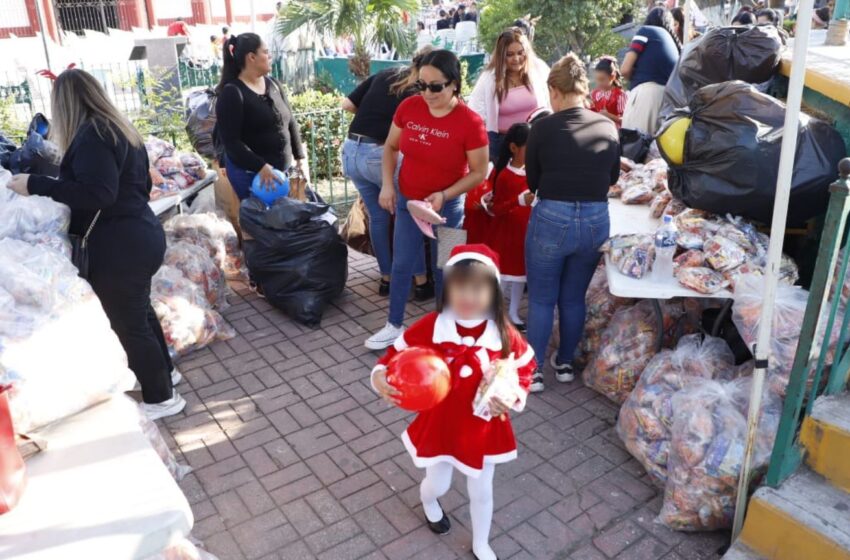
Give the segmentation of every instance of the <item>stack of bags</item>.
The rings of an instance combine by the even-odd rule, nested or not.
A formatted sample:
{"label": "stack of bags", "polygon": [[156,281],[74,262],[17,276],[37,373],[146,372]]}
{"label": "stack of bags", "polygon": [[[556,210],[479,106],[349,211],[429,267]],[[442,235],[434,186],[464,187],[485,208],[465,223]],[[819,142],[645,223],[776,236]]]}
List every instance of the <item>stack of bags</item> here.
{"label": "stack of bags", "polygon": [[174,146],[164,140],[154,137],[149,137],[145,143],[150,165],[150,173],[153,185],[151,193],[151,200],[173,195],[184,189],[191,187],[194,183],[205,178],[207,172],[206,165],[199,155],[192,153],[176,153]]}

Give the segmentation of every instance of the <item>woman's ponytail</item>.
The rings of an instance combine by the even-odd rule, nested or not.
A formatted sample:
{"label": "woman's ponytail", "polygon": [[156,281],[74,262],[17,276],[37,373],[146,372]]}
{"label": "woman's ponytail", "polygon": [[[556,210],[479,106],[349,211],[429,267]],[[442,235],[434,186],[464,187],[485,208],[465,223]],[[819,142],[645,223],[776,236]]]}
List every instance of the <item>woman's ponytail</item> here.
{"label": "woman's ponytail", "polygon": [[262,39],[257,34],[251,33],[245,33],[238,35],[233,35],[227,40],[223,46],[223,63],[220,82],[216,88],[216,93],[220,94],[225,85],[237,79],[240,73],[245,68],[245,60],[248,54],[257,52],[262,43]]}

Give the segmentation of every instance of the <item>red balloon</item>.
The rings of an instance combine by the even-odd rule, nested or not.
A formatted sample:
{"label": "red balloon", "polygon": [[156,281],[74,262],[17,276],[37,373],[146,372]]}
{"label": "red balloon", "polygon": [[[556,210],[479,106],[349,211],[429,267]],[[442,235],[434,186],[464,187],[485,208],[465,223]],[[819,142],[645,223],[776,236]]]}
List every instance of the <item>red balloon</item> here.
{"label": "red balloon", "polygon": [[406,410],[416,412],[430,409],[438,405],[448,394],[451,384],[451,375],[447,364],[440,353],[430,348],[420,347],[410,347],[396,354],[388,363],[387,382],[394,387],[401,393],[398,398],[400,407]]}

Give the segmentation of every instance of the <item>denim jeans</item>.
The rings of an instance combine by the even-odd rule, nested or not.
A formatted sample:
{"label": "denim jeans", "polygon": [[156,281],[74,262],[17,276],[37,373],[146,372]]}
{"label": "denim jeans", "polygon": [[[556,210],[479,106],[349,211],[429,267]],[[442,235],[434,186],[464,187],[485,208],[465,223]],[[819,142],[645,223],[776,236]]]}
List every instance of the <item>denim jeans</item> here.
{"label": "denim jeans", "polygon": [[494,163],[498,158],[502,143],[506,135],[496,132],[492,131],[488,131],[487,134],[489,143],[488,147],[489,153],[489,160]]}
{"label": "denim jeans", "polygon": [[253,180],[257,173],[243,169],[232,162],[229,157],[225,157],[225,166],[228,179],[232,185],[233,189],[240,201],[244,200],[250,196],[250,191]]}
{"label": "denim jeans", "polygon": [[543,199],[532,210],[525,246],[528,288],[528,338],[542,369],[554,322],[553,312],[557,306],[560,323],[560,346],[558,350],[558,362],[563,363],[572,362],[576,348],[583,333],[586,311],[585,294],[600,259],[599,248],[609,235],[610,225],[607,202],[563,202]]}
{"label": "denim jeans", "polygon": [[[368,215],[370,240],[381,274],[388,277],[392,270],[391,232],[392,215],[380,206],[378,199],[382,185],[382,167],[383,145],[369,144],[347,139],[343,145],[343,168],[346,175],[350,178],[365,204]],[[413,274],[420,276],[426,274],[424,248],[421,248]]]}
{"label": "denim jeans", "polygon": [[[389,323],[396,326],[403,325],[405,308],[411,288],[411,278],[424,243],[424,235],[415,223],[407,208],[407,198],[398,192],[393,243],[393,262],[390,289]],[[462,226],[464,210],[464,196],[445,202],[440,213],[446,220],[446,227],[460,228]],[[436,268],[437,248],[436,240],[431,240],[432,269],[434,273],[435,291],[438,301],[442,294],[442,272]]]}

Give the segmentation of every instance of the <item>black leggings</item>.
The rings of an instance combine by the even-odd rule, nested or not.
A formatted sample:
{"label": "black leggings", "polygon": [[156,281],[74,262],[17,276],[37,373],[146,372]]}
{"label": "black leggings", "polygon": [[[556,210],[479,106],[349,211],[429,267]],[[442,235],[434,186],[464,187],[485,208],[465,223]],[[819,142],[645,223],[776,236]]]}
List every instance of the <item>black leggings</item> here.
{"label": "black leggings", "polygon": [[97,222],[89,240],[90,262],[90,282],[102,305],[128,357],[129,367],[135,374],[142,388],[144,403],[160,403],[172,397],[173,389],[170,374],[173,368],[162,329],[150,303],[151,279],[162,264],[165,250],[165,236],[161,225],[149,209],[143,216],[103,218]]}

